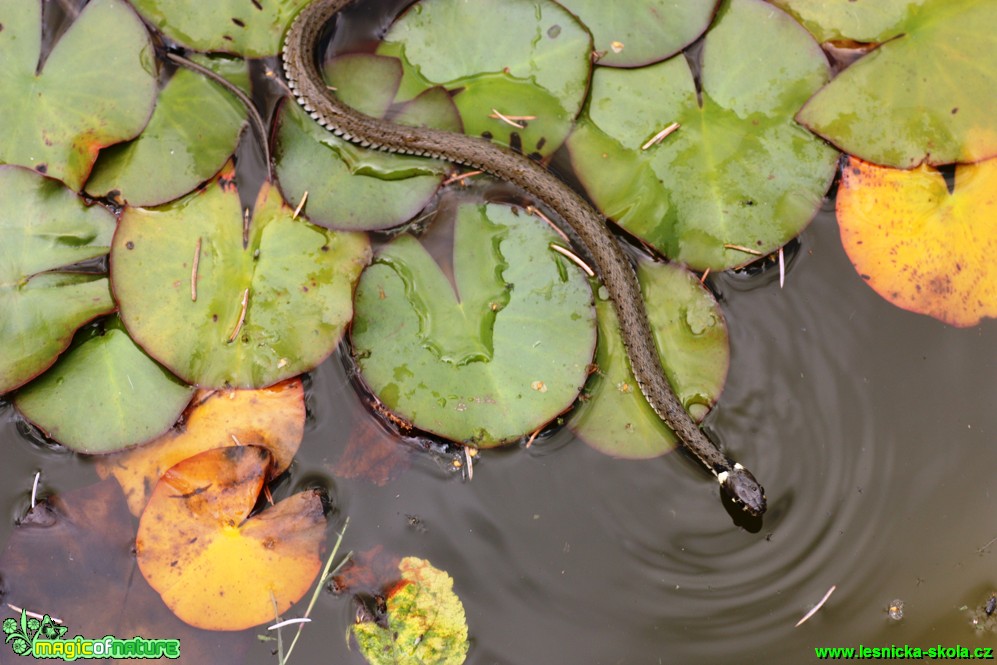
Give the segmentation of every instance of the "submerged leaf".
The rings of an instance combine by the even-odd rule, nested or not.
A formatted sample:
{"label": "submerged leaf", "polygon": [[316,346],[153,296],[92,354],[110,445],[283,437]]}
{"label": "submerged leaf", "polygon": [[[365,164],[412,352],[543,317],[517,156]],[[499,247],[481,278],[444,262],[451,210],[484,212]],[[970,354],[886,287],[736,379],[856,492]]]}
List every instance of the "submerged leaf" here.
{"label": "submerged leaf", "polygon": [[155,485],[166,470],[183,460],[207,450],[223,446],[254,445],[266,448],[274,458],[271,477],[277,476],[289,467],[303,437],[305,418],[304,392],[301,379],[295,378],[261,390],[240,390],[198,391],[179,425],[154,441],[135,449],[99,458],[96,471],[103,478],[113,474],[126,494],[131,512],[136,516],[140,515]]}
{"label": "submerged leaf", "polygon": [[246,226],[231,171],[225,171],[204,189],[158,209],[127,209],[123,215],[111,249],[111,278],[123,321],[134,339],[151,355],[187,381],[203,387],[263,387],[314,368],[332,352],[352,315],[352,287],[369,258],[369,242],[362,234],[336,233],[294,218],[275,190],[264,184]]}
{"label": "submerged leaf", "polygon": [[353,349],[363,379],[388,409],[423,429],[457,441],[466,441],[487,447],[509,442],[540,427],[570,406],[586,378],[595,340],[595,322],[590,289],[581,273],[548,247],[558,237],[536,218],[524,216],[503,205],[459,205],[453,243],[453,284],[421,244],[411,236],[400,236],[383,249],[362,276],[356,294],[357,313],[352,328]]}
{"label": "submerged leaf", "polygon": [[[696,420],[702,419],[721,391],[729,363],[729,347],[726,325],[718,303],[694,274],[673,264],[641,262],[637,270],[651,326],[666,375],[680,401]],[[569,424],[579,437],[598,450],[618,457],[640,459],[655,457],[673,449],[677,441],[675,436],[647,403],[631,371],[619,332],[616,315],[609,300],[597,302],[600,332],[596,361],[599,370],[586,387],[587,399],[580,401]]]}
{"label": "submerged leaf", "polygon": [[136,136],[146,124],[157,93],[152,47],[142,22],[123,0],[94,0],[86,5],[52,50],[40,71],[36,72],[41,48],[41,0],[21,0],[14,2],[0,2],[0,84],[0,114],[5,138],[0,143],[0,162],[20,164],[64,181],[72,190],[79,191],[101,148]]}
{"label": "submerged leaf", "polygon": [[16,392],[13,403],[21,413],[50,436],[72,450],[91,454],[117,451],[149,440],[163,433],[174,423],[189,401],[193,390],[146,355],[131,339],[116,320],[112,319],[98,331],[84,330],[73,345],[49,371]]}
{"label": "submerged leaf", "polygon": [[353,625],[353,633],[362,654],[371,665],[459,665],[465,661],[469,645],[464,608],[459,598],[453,591],[453,579],[446,573],[432,566],[428,561],[414,557],[405,557],[398,565],[401,578],[386,595],[387,628],[374,621],[364,621]]}
{"label": "submerged leaf", "polygon": [[[569,140],[572,162],[589,195],[605,214],[670,258],[698,269],[725,269],[749,262],[759,253],[770,253],[800,233],[816,213],[834,174],[838,154],[791,119],[801,105],[829,76],[827,61],[813,39],[788,16],[759,0],[730,0],[704,40],[701,92],[684,57],[636,70],[602,69],[595,71],[587,114]],[[681,127],[656,144],[653,137],[674,121]],[[765,40],[771,47],[759,50],[759,40]]]}
{"label": "submerged leaf", "polygon": [[309,589],[322,564],[319,555],[324,540],[326,523],[321,499],[314,490],[296,494],[250,517],[268,473],[270,454],[264,449],[254,446],[211,449],[177,464],[164,474],[153,492],[140,521],[136,544],[136,559],[144,577],[179,618],[192,625],[211,630],[238,630],[263,623],[289,608]]}
{"label": "submerged leaf", "polygon": [[924,162],[935,165],[956,162],[976,161],[997,155],[997,119],[989,102],[997,83],[997,3],[974,0],[928,0],[894,29],[897,36],[854,63],[814,96],[798,114],[799,121],[845,151],[869,162],[908,169]]}
{"label": "submerged leaf", "polygon": [[22,168],[0,165],[0,199],[4,202],[0,214],[0,324],[0,345],[5,350],[0,356],[0,394],[22,385],[48,368],[71,342],[74,332],[87,321],[113,310],[114,305],[105,275],[65,272],[66,266],[105,255],[108,251],[114,229],[114,217],[101,206],[87,206],[77,196],[57,182]]}
{"label": "submerged leaf", "polygon": [[851,157],[844,169],[837,201],[837,212],[843,245],[857,271],[876,292],[899,307],[934,317],[949,324],[962,327],[976,325],[984,317],[997,317],[997,264],[992,260],[997,252],[997,159],[957,167],[954,190],[949,195],[943,175],[931,167],[922,166],[910,172],[876,166]]}

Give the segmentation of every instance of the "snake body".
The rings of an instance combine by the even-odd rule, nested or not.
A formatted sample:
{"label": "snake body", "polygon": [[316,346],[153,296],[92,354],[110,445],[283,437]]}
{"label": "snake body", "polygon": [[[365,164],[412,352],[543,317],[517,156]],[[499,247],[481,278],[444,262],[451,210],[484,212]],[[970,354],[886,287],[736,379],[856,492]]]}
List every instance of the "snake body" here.
{"label": "snake body", "polygon": [[435,158],[481,170],[520,187],[556,213],[572,230],[591,260],[613,303],[634,376],[646,400],[689,450],[718,480],[724,494],[754,517],[766,510],[765,491],[746,468],[733,461],[708,439],[675,396],[661,365],[634,269],[600,213],[536,161],[482,138],[435,129],[405,126],[367,116],[340,102],[328,89],[317,66],[316,49],[326,26],[351,0],[315,0],[297,15],[284,39],[283,58],[286,78],[296,100],[314,120],[338,136],[366,147],[391,152]]}

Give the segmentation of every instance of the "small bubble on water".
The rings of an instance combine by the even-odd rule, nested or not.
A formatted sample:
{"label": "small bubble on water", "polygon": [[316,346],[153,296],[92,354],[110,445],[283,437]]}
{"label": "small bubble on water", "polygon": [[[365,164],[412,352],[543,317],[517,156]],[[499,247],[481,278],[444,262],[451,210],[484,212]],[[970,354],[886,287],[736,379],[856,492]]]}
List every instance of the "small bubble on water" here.
{"label": "small bubble on water", "polygon": [[898,599],[895,599],[889,603],[888,614],[891,619],[898,621],[903,618],[903,608],[904,604],[902,600]]}

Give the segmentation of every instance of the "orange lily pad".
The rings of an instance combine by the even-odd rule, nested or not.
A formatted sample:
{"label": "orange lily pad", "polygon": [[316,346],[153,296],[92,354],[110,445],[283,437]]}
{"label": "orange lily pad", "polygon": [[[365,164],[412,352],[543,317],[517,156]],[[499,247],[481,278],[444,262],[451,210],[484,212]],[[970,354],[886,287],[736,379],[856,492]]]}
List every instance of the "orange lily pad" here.
{"label": "orange lily pad", "polygon": [[[224,633],[200,630],[182,622],[164,606],[159,597],[138,575],[132,550],[135,534],[135,526],[119,486],[112,480],[105,481],[49,497],[41,501],[19,520],[0,556],[0,576],[3,580],[3,601],[0,605],[0,619],[20,618],[20,608],[57,617],[68,630],[66,638],[77,635],[95,639],[110,634],[123,639],[140,636],[151,639],[179,639],[181,657],[175,661],[165,659],[156,662],[207,663],[214,665],[240,665],[246,663],[253,648],[259,649],[255,631]],[[0,662],[44,662],[9,658],[11,645],[9,641],[6,646],[0,643]],[[144,662],[125,659],[112,662]]]}
{"label": "orange lily pad", "polygon": [[871,164],[853,157],[845,165],[836,205],[843,245],[857,271],[877,293],[901,308],[931,316],[951,325],[962,327],[976,325],[984,317],[997,317],[997,266],[992,259],[997,251],[997,159],[956,167],[954,189],[949,193],[942,173],[924,165],[908,172]]}
{"label": "orange lily pad", "polygon": [[180,424],[149,444],[123,452],[102,457],[97,464],[97,471],[102,479],[112,474],[124,490],[131,511],[136,517],[140,515],[160,477],[172,466],[203,451],[226,446],[253,445],[265,447],[275,459],[269,477],[275,477],[287,469],[297,451],[303,437],[305,418],[304,390],[300,378],[293,378],[264,389],[254,390],[201,390],[197,392]]}
{"label": "orange lily pad", "polygon": [[298,493],[250,517],[270,468],[271,455],[256,445],[211,449],[174,466],[160,479],[141,518],[136,543],[138,565],[146,580],[180,619],[197,627],[214,630],[239,630],[264,623],[284,612],[308,591],[321,567],[320,552],[324,540],[326,523],[322,501],[317,491]]}

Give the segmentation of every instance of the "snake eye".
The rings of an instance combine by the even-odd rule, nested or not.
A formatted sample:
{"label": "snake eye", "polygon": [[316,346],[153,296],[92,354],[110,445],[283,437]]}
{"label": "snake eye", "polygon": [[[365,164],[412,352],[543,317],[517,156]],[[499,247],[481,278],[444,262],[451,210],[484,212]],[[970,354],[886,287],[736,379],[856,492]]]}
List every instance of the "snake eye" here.
{"label": "snake eye", "polygon": [[763,488],[749,471],[739,463],[735,463],[730,471],[724,471],[717,475],[718,480],[725,495],[729,497],[732,501],[740,505],[746,512],[755,517],[760,516],[765,512],[767,506],[765,493]]}

